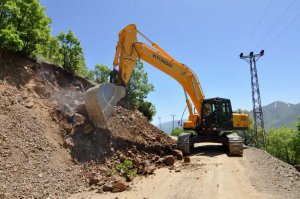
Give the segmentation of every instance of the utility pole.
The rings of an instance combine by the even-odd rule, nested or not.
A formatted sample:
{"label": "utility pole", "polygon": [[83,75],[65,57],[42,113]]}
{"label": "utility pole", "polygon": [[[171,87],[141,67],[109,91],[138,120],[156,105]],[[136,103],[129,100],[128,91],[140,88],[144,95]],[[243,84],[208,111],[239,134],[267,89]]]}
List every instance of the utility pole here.
{"label": "utility pole", "polygon": [[172,130],[173,132],[174,126],[174,117],[177,115],[171,115],[172,118],[173,116],[173,121]]}
{"label": "utility pole", "polygon": [[256,143],[256,148],[260,146],[259,134],[263,136],[263,143],[262,143],[266,151],[266,138],[264,126],[263,113],[261,103],[260,91],[259,87],[258,76],[257,72],[256,63],[260,57],[261,58],[264,54],[264,50],[261,50],[259,54],[255,54],[251,51],[249,55],[244,56],[242,52],[240,55],[240,58],[246,61],[250,66],[251,80],[252,94],[253,110],[254,128]]}
{"label": "utility pole", "polygon": [[159,121],[159,128],[161,131],[161,117],[158,117]]}

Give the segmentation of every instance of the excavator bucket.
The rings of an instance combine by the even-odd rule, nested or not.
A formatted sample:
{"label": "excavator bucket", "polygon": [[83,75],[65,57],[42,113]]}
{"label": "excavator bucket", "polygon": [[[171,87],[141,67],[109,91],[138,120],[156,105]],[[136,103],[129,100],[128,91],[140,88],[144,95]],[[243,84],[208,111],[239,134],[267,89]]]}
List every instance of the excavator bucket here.
{"label": "excavator bucket", "polygon": [[113,84],[109,83],[102,83],[99,87],[95,87],[88,90],[86,93],[85,105],[90,119],[94,124],[97,127],[103,128],[107,129],[107,121],[111,115],[114,111],[114,107],[120,99],[124,97],[126,93],[125,87],[121,86],[117,86]]}

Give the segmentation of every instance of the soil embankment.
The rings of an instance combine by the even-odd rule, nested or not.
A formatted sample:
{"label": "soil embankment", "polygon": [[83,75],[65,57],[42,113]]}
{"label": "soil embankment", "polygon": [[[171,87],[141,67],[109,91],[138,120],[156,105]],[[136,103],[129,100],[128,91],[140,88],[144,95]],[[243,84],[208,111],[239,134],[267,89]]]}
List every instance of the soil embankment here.
{"label": "soil embankment", "polygon": [[112,181],[112,170],[126,159],[131,159],[134,169],[140,168],[139,175],[148,175],[157,168],[164,165],[162,159],[166,155],[171,154],[176,143],[161,131],[147,122],[146,118],[138,111],[125,109],[121,107],[116,107],[116,112],[110,120],[108,129],[95,129],[88,119],[83,109],[84,97],[84,92],[94,85],[84,79],[65,71],[61,67],[46,63],[39,63],[16,55],[6,54],[0,60],[0,198],[41,198],[50,196],[50,198],[65,198],[71,194],[85,190],[95,189],[101,192],[105,183]]}

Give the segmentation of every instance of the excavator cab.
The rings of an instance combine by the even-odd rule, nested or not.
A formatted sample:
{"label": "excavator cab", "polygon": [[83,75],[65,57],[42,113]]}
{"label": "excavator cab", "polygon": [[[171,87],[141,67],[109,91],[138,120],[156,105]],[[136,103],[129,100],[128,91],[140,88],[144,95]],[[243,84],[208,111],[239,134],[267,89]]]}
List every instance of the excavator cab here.
{"label": "excavator cab", "polygon": [[218,98],[212,98],[210,99],[206,99],[203,101],[202,118],[201,124],[200,126],[202,130],[207,130],[216,131],[227,130],[232,129],[233,125],[232,111],[230,99]]}

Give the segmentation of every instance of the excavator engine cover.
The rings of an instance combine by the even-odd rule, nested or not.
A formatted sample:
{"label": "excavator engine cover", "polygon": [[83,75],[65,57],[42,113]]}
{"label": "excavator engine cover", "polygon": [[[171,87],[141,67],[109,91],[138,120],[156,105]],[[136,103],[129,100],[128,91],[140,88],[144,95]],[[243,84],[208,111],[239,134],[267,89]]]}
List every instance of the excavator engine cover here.
{"label": "excavator engine cover", "polygon": [[113,84],[109,83],[103,83],[98,87],[94,87],[88,90],[86,93],[85,105],[90,119],[94,124],[97,127],[103,128],[107,129],[107,121],[109,117],[110,117],[114,110],[114,106],[116,105],[119,100],[125,96],[126,92],[125,88],[122,86],[117,86]]}

